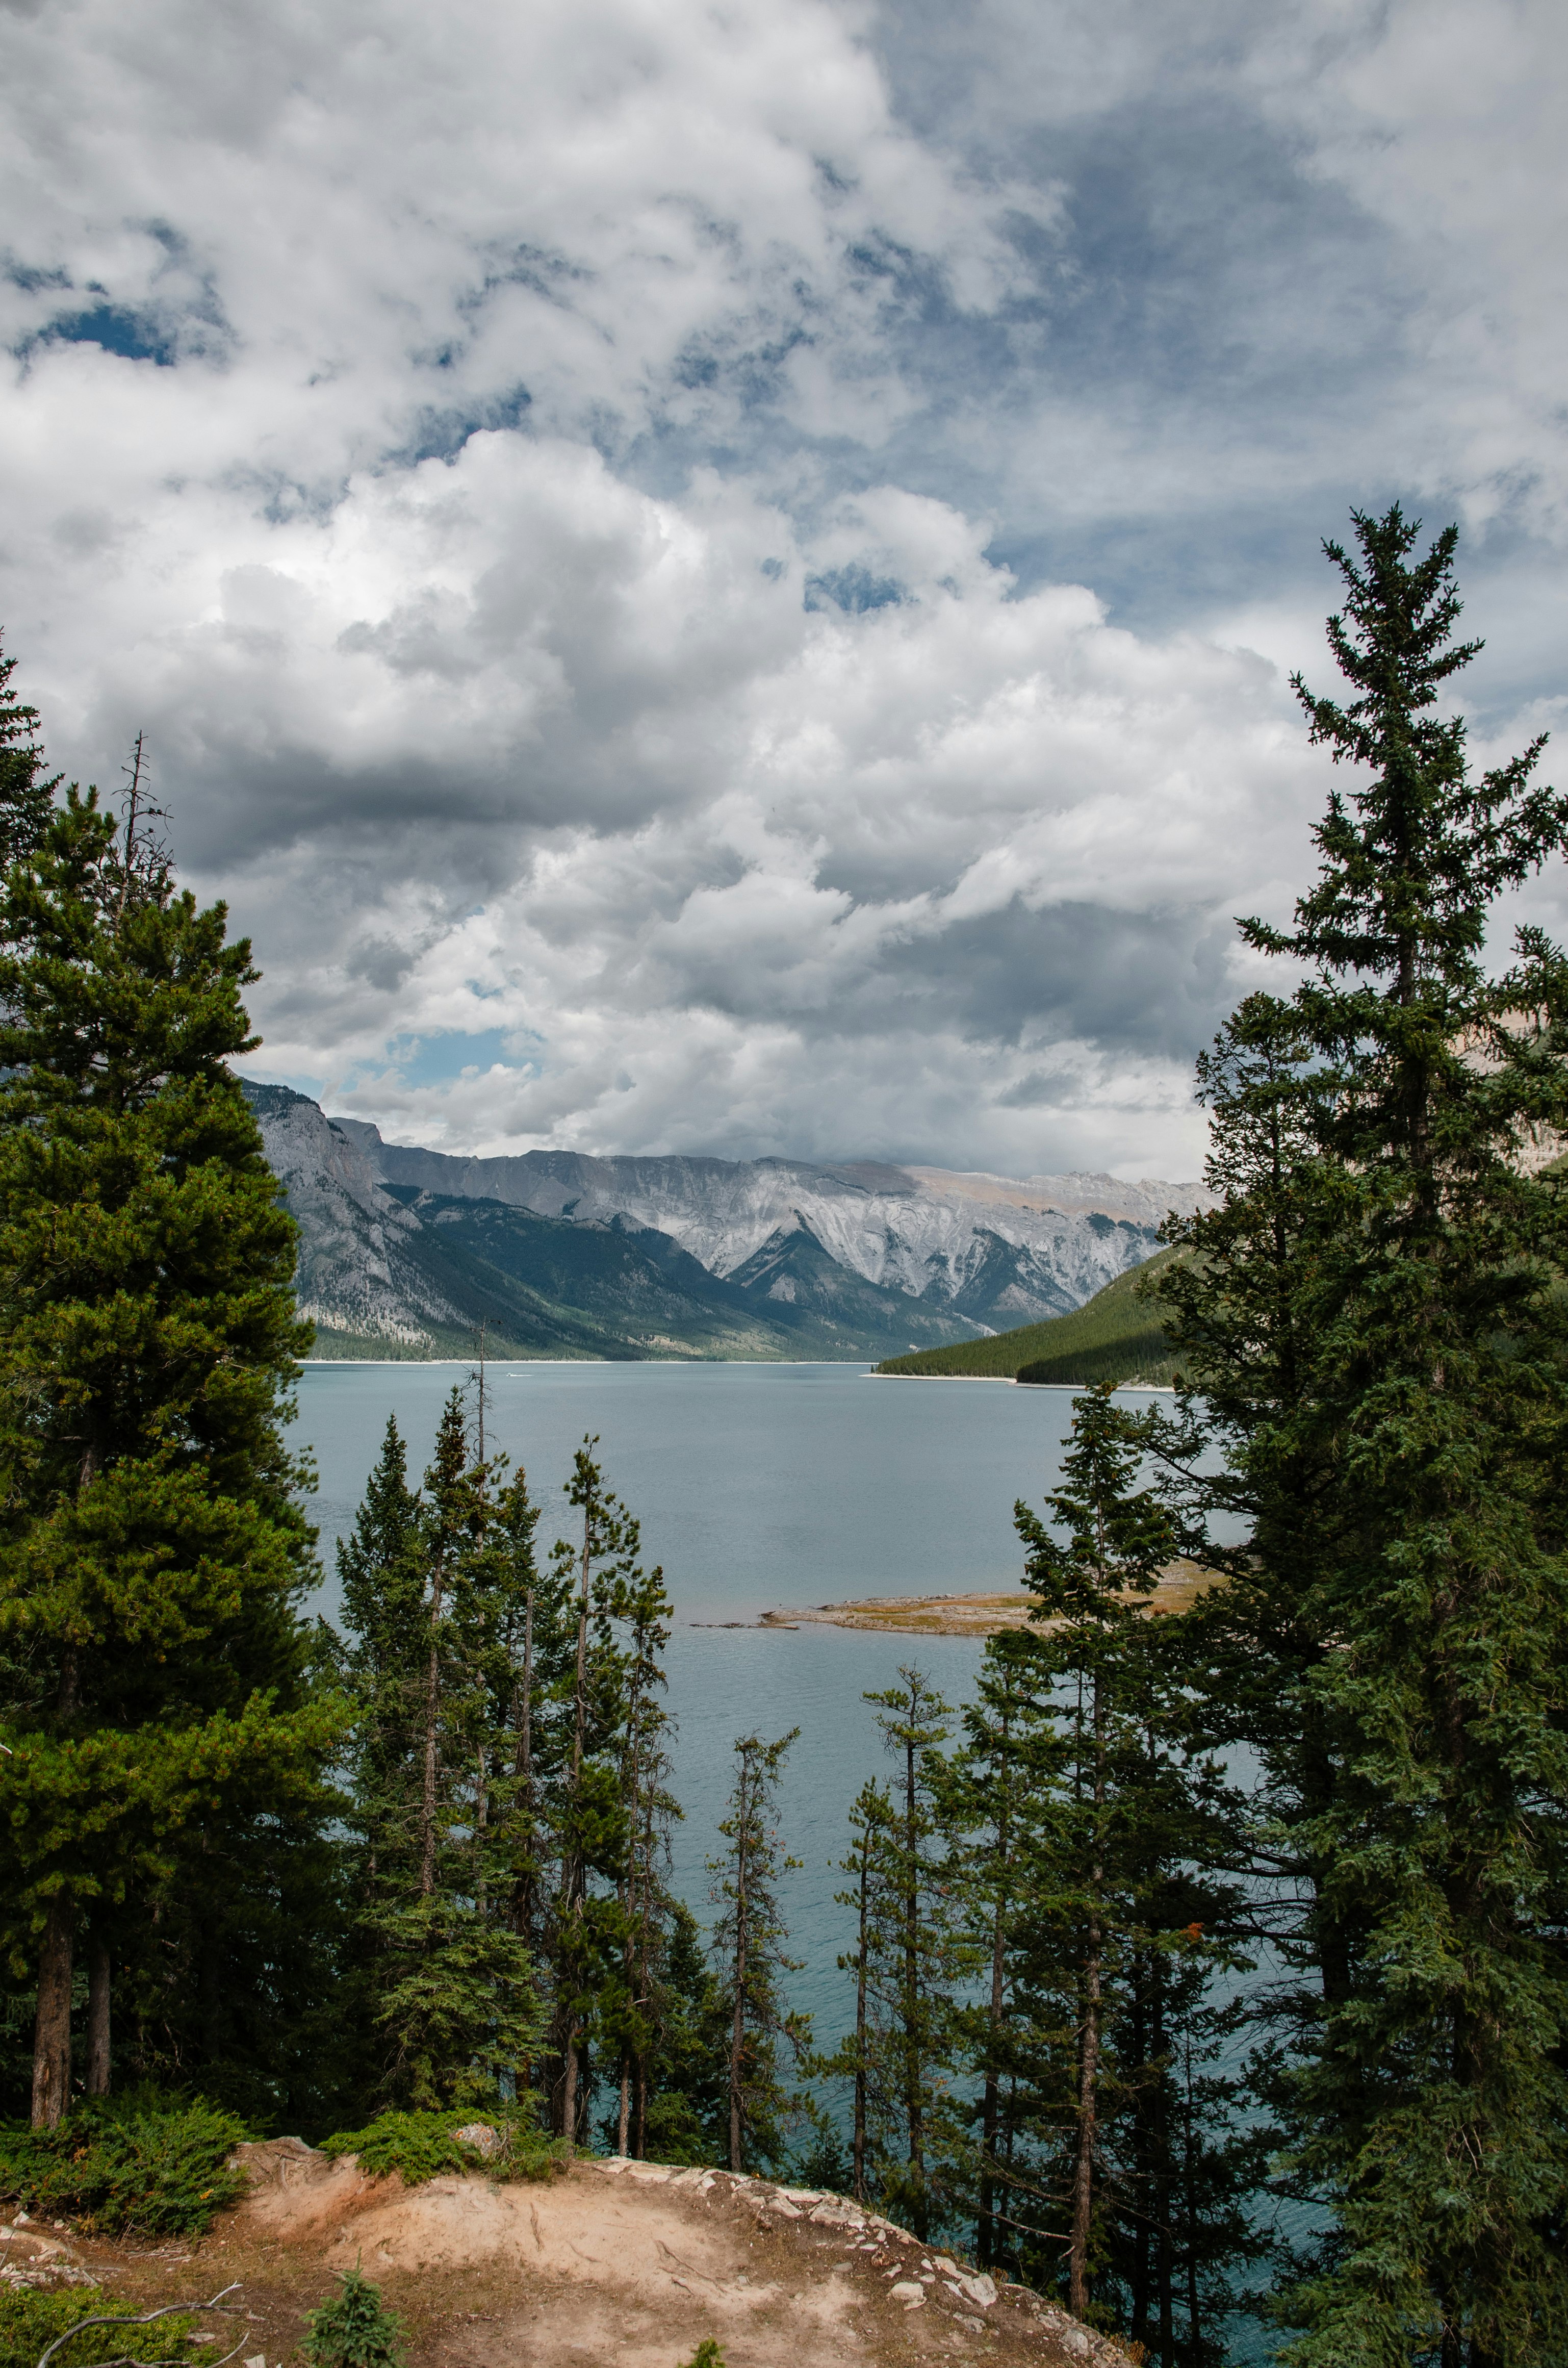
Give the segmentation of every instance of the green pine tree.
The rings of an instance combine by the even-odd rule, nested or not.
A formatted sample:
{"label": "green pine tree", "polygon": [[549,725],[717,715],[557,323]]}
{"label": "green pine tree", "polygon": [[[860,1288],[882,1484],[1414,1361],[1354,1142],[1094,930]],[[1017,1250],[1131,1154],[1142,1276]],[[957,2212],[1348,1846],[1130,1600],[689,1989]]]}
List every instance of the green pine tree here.
{"label": "green pine tree", "polygon": [[1056,1675],[1073,1685],[1076,1697],[1071,1718],[1074,1797],[1060,1812],[1065,1828],[1061,1870],[1074,1937],[1078,2056],[1068,2241],[1069,2307],[1081,2317],[1088,2307],[1093,2259],[1097,2245],[1096,2180],[1101,2146],[1102,2094],[1109,2072],[1104,2044],[1108,1975],[1127,1935],[1118,1929],[1111,1854],[1119,1824],[1115,1773],[1141,1710],[1127,1683],[1124,1634],[1172,1554],[1175,1540],[1169,1517],[1153,1491],[1133,1489],[1143,1457],[1136,1418],[1114,1404],[1112,1384],[1103,1383],[1075,1400],[1071,1444],[1062,1463],[1062,1485],[1047,1500],[1062,1538],[1021,1501],[1016,1508],[1017,1526],[1028,1550],[1026,1583],[1038,1599],[1035,1618],[1061,1622],[1050,1653]]}
{"label": "green pine tree", "polygon": [[[1328,636],[1349,696],[1331,700],[1297,685],[1314,738],[1354,775],[1316,832],[1322,868],[1287,930],[1245,922],[1246,941],[1306,973],[1289,1002],[1253,1007],[1244,1067],[1237,1031],[1222,1050],[1215,1144],[1225,1204],[1178,1231],[1197,1255],[1177,1291],[1193,1429],[1224,1452],[1224,1501],[1249,1510],[1253,1531],[1213,1622],[1244,1680],[1238,1725],[1256,1736],[1310,1908],[1286,1940],[1315,1987],[1299,1994],[1298,2074],[1285,2084],[1299,2183],[1335,2215],[1317,2269],[1289,2300],[1303,2363],[1437,2359],[1485,2368],[1556,2356],[1568,2336],[1568,2287],[1559,2237],[1568,2211],[1568,1964],[1565,1960],[1568,1601],[1560,1503],[1568,1400],[1565,1199],[1549,1161],[1568,1129],[1564,961],[1537,929],[1518,931],[1511,968],[1490,966],[1485,937],[1499,899],[1563,849],[1568,802],[1532,780],[1540,745],[1475,780],[1449,687],[1479,645],[1457,641],[1452,529],[1421,552],[1419,529],[1398,509],[1356,519],[1356,552],[1325,546],[1346,587]],[[1266,1156],[1268,1103],[1276,1105],[1282,1155],[1271,1176]]]}
{"label": "green pine tree", "polygon": [[864,1697],[879,1713],[877,1724],[896,1770],[884,1816],[865,1797],[866,1833],[875,1850],[864,1968],[871,2011],[858,2068],[866,2077],[874,2187],[891,2213],[922,2237],[941,2215],[944,2182],[941,2166],[949,2146],[944,2073],[949,2055],[948,2005],[957,1971],[947,1899],[945,1853],[938,1804],[942,1787],[941,1747],[949,1735],[951,1712],[921,1670],[902,1666],[899,1685]]}
{"label": "green pine tree", "polygon": [[317,1574],[296,1491],[306,1476],[283,1446],[297,1357],[310,1338],[292,1306],[293,1231],[229,1060],[252,1046],[241,996],[255,976],[246,943],[226,944],[223,907],[199,911],[159,852],[73,791],[35,848],[6,874],[0,928],[0,1632],[5,1634],[7,1754],[0,1763],[6,1940],[14,1963],[38,1965],[34,2119],[52,2125],[67,2103],[73,1967],[81,1936],[89,1943],[89,2085],[108,2083],[109,1936],[143,1929],[152,1901],[176,1879],[199,1890],[202,1859],[225,1854],[239,1827],[324,1811],[322,1773],[338,1713],[311,1691],[309,1633],[297,1604]]}
{"label": "green pine tree", "polygon": [[781,2163],[786,2154],[786,2125],[799,2105],[780,2062],[780,2042],[799,2058],[810,2044],[807,2019],[789,2009],[781,1992],[781,1977],[800,1965],[784,1952],[788,1936],[778,1895],[779,1875],[801,1863],[782,1853],[776,1827],[777,1799],[785,1759],[800,1730],[795,1729],[768,1745],[754,1734],[735,1739],[736,1767],[728,1816],[719,1824],[728,1850],[708,1861],[712,1901],[721,1909],[710,1937],[729,2024],[725,2067],[728,2165],[734,2172]]}
{"label": "green pine tree", "polygon": [[39,714],[36,709],[20,701],[10,687],[17,660],[6,657],[0,647],[0,871],[38,851],[51,815],[61,777],[45,778],[43,748],[38,738]]}
{"label": "green pine tree", "polygon": [[392,1423],[341,1562],[358,1713],[353,1769],[359,1863],[358,1939],[373,2026],[382,2037],[376,2101],[417,2111],[508,2102],[527,2092],[541,2022],[528,1938],[517,1929],[516,1872],[529,1816],[517,1759],[519,1622],[531,1588],[533,1512],[521,1477],[497,1490],[498,1469],[472,1456],[463,1393],[454,1388],[444,1408],[422,1490],[408,1490],[403,1445]]}

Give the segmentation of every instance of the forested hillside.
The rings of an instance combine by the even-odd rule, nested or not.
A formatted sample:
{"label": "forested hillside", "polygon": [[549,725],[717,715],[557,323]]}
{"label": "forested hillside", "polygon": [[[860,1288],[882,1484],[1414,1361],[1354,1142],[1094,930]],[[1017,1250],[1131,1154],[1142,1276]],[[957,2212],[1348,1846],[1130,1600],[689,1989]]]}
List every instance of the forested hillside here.
{"label": "forested hillside", "polygon": [[1028,1383],[1068,1384],[1132,1381],[1168,1383],[1176,1371],[1173,1347],[1161,1317],[1158,1280],[1176,1253],[1167,1248],[1106,1286],[1081,1308],[1065,1315],[974,1341],[951,1344],[884,1360],[876,1371],[890,1376],[960,1376],[1014,1379]]}

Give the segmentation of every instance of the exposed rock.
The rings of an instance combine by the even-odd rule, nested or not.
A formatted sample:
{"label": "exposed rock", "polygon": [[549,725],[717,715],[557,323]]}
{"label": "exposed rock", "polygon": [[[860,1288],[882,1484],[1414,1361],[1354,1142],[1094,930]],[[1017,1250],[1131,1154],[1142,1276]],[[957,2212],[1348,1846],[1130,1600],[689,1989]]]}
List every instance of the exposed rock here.
{"label": "exposed rock", "polygon": [[500,2149],[501,2142],[499,2134],[494,2126],[476,2122],[458,2127],[452,2134],[455,2140],[487,2159],[494,2157]]}

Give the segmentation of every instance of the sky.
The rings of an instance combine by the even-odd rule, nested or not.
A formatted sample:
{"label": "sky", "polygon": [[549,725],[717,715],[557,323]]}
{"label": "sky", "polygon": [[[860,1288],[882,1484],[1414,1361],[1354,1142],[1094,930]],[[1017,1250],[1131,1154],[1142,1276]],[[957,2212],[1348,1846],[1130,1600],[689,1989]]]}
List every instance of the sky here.
{"label": "sky", "polygon": [[[1397,496],[1432,527],[1458,520],[1467,630],[1487,639],[1460,693],[1483,764],[1563,718],[1568,471],[1568,33],[1551,0],[0,0],[0,626],[56,766],[113,791],[140,730],[181,873],[255,941],[257,1051],[244,1064],[411,1141],[449,1148],[860,1157],[1003,1172],[1191,1177],[1203,1156],[1192,1058],[1263,970],[1237,943],[1238,913],[1284,917],[1309,878],[1326,781],[1287,679],[1332,689],[1323,539]],[[1520,910],[1568,929],[1561,871],[1524,891]]]}

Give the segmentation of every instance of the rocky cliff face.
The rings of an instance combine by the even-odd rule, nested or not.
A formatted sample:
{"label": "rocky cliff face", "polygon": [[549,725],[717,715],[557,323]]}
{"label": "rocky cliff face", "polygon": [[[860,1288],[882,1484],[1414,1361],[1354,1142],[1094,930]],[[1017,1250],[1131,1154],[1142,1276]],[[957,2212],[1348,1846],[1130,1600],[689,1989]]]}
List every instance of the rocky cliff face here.
{"label": "rocky cliff face", "polygon": [[268,1164],[287,1190],[290,1207],[300,1226],[297,1286],[301,1314],[330,1333],[348,1335],[392,1353],[428,1354],[433,1326],[460,1325],[460,1313],[429,1289],[418,1255],[419,1222],[383,1186],[358,1144],[309,1099],[284,1087],[246,1083],[246,1094],[260,1126]]}

